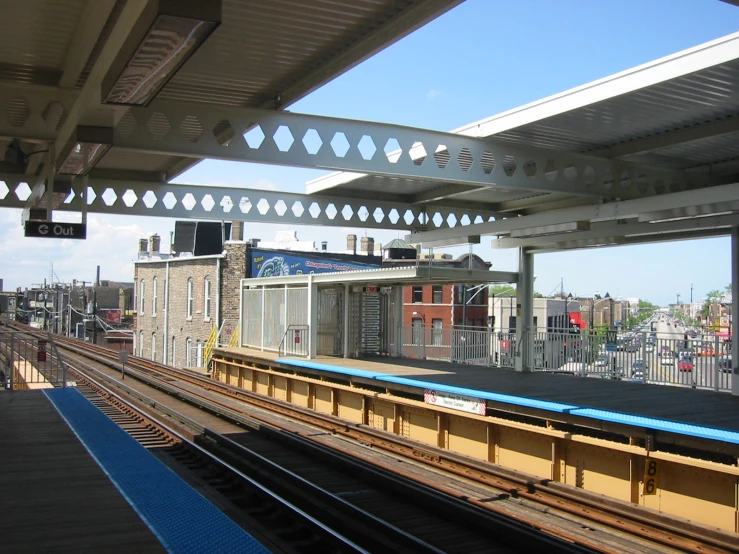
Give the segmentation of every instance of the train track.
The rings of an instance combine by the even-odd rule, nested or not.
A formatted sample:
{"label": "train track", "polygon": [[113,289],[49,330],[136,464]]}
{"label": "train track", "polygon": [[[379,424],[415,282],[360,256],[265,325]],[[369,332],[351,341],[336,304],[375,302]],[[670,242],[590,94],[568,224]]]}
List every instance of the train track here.
{"label": "train track", "polygon": [[[504,519],[508,525],[519,526],[515,533],[503,526],[494,535],[517,536],[514,542],[518,550],[532,534],[557,543],[556,547],[603,552],[645,552],[654,551],[699,552],[724,552],[734,550],[738,544],[732,536],[603,497],[554,483],[542,484],[525,475],[428,447],[359,425],[350,425],[338,419],[255,394],[188,372],[133,357],[129,366],[132,376],[174,397],[240,424],[242,429],[259,427],[261,432],[248,439],[263,452],[290,438],[292,448],[321,461],[324,466],[355,474],[364,473],[377,480],[377,473],[402,473],[407,485],[413,484],[402,496],[428,507],[443,498],[450,513],[443,521],[448,525],[453,514],[463,513],[464,522],[478,521],[487,530],[479,551],[491,551],[490,534],[491,522],[484,523],[485,518]],[[111,380],[117,366],[117,354],[106,349],[58,337],[57,344],[66,351],[71,366],[93,362],[103,367],[96,370]],[[169,413],[168,418],[188,427],[193,435],[213,444],[222,456],[235,464],[241,455],[233,455],[234,441],[191,421],[184,423],[182,414]],[[366,484],[355,484],[356,490],[343,491],[342,500],[352,499],[356,505],[378,494],[376,482],[371,493]],[[459,549],[464,542],[458,539],[450,543],[427,543],[439,551],[475,551],[475,547]],[[375,502],[382,517],[382,505],[393,506],[393,499],[384,497]],[[162,407],[161,402],[139,397],[139,403]],[[307,430],[296,428],[296,421],[310,426]],[[398,465],[397,456],[413,461]],[[445,529],[443,534],[457,535],[453,529]],[[445,506],[436,506],[433,511],[438,515]],[[410,529],[408,535],[423,535]],[[379,451],[393,455],[376,456]],[[413,506],[402,509],[409,514]],[[331,434],[316,433],[316,428]],[[363,465],[356,461],[364,455]],[[358,449],[349,444],[365,445]],[[506,544],[496,546],[505,550]]]}

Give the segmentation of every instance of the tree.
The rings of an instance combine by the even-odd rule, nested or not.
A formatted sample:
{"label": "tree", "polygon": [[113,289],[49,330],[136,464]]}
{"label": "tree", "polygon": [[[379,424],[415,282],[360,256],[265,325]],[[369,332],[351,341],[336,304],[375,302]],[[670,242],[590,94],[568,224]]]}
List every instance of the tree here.
{"label": "tree", "polygon": [[722,291],[716,289],[711,291],[707,294],[707,298],[702,309],[701,310],[700,314],[702,318],[706,319],[710,316],[711,304],[714,299],[719,299],[722,295]]}
{"label": "tree", "polygon": [[516,291],[516,284],[496,284],[489,287],[489,293],[491,296],[510,295],[515,295]]}

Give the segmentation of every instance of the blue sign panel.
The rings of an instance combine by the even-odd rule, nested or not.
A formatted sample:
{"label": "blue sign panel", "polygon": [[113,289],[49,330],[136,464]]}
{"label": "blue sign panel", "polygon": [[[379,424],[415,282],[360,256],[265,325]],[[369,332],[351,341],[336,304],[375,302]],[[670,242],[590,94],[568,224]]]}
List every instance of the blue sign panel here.
{"label": "blue sign panel", "polygon": [[251,272],[252,278],[324,273],[363,270],[378,268],[378,264],[362,264],[354,262],[350,263],[335,259],[303,256],[271,251],[252,249]]}

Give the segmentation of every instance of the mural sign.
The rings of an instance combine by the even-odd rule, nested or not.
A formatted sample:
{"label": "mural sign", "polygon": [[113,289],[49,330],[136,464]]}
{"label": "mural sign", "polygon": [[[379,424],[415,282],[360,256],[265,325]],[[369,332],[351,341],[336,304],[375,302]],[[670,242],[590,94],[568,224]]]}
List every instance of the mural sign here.
{"label": "mural sign", "polygon": [[351,263],[340,260],[287,254],[280,252],[252,249],[251,277],[254,278],[309,274],[363,270],[377,268],[378,264],[365,264],[353,262]]}

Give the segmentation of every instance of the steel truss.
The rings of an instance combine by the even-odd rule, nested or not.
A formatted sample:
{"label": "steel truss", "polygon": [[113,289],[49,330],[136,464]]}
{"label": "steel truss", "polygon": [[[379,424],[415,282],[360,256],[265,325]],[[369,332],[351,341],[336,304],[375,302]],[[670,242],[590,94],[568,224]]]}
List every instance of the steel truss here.
{"label": "steel truss", "polygon": [[[703,215],[719,214],[728,211],[739,199],[739,185],[731,184],[644,198],[547,211],[526,216],[495,220],[453,229],[442,229],[417,232],[407,237],[408,242],[432,245],[437,241],[448,241],[473,235],[505,235],[518,230],[535,230],[544,226],[552,226],[578,221],[595,222],[640,218],[643,214],[658,213],[671,213],[664,211],[692,209]],[[699,219],[693,219],[689,225],[696,229],[705,229]],[[521,246],[521,242],[507,242],[503,245]],[[567,241],[568,234],[563,232],[557,235]]]}
{"label": "steel truss", "polygon": [[636,219],[625,221],[612,221],[595,224],[588,230],[550,234],[525,238],[499,238],[492,241],[493,248],[533,248],[559,246],[566,244],[579,245],[611,243],[615,244],[627,243],[630,238],[644,242],[644,238],[654,241],[671,240],[680,233],[696,232],[703,236],[712,231],[717,235],[729,235],[731,227],[739,225],[739,215],[723,215],[721,216],[705,217],[652,223],[646,222],[640,222]]}
{"label": "steel truss", "polygon": [[201,158],[210,158],[347,171],[408,178],[445,183],[457,183],[592,196],[631,198],[689,189],[704,185],[706,176],[652,168],[590,156],[455,134],[373,122],[350,120],[286,112],[160,101],[155,101],[147,108],[130,108],[115,126],[114,147],[134,152]]}
{"label": "steel truss", "polygon": [[[55,182],[52,209],[65,211],[178,218],[256,221],[266,223],[332,226],[402,230],[434,226],[440,228],[491,220],[492,214],[483,210],[468,210],[373,200],[339,198],[272,191],[167,183],[124,181],[89,178],[86,196],[82,177],[70,183]],[[45,185],[41,178],[18,175],[0,175],[0,207],[24,209],[33,189],[44,193]],[[45,207],[45,200],[41,200],[41,206]]]}

